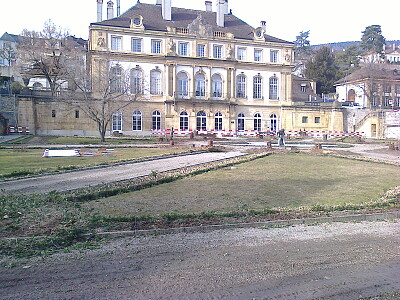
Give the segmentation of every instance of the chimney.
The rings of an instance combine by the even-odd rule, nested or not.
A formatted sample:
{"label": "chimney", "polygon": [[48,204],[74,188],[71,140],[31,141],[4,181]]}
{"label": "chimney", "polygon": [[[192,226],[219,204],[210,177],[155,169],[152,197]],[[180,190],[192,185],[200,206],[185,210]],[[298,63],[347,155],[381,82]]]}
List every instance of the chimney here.
{"label": "chimney", "polygon": [[206,11],[208,12],[212,12],[212,1],[205,1]]}
{"label": "chimney", "polygon": [[171,0],[162,0],[162,15],[164,20],[171,21],[172,19],[172,9]]}
{"label": "chimney", "polygon": [[120,0],[117,0],[116,4],[117,2],[117,17],[119,17],[121,12],[120,4]]}
{"label": "chimney", "polygon": [[225,0],[224,7],[224,14],[227,14],[225,15],[229,14],[229,9],[228,0]]}
{"label": "chimney", "polygon": [[263,30],[265,34],[266,31],[266,21],[261,21],[261,27]]}
{"label": "chimney", "polygon": [[107,2],[107,19],[111,19],[114,18],[114,10],[113,6],[114,6],[113,0],[112,2],[111,0]]}
{"label": "chimney", "polygon": [[102,20],[102,16],[103,4],[103,0],[97,0],[97,22],[101,22]]}
{"label": "chimney", "polygon": [[225,12],[225,6],[226,0],[218,0],[217,5],[217,20],[217,25],[221,27],[224,27],[224,23],[225,15],[224,10]]}

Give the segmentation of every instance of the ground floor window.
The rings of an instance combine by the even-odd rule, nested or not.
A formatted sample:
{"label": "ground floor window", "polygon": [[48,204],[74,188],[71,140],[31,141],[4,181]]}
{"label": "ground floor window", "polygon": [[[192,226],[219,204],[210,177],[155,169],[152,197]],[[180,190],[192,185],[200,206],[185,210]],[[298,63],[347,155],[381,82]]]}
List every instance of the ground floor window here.
{"label": "ground floor window", "polygon": [[117,112],[113,114],[112,119],[112,131],[122,131],[122,114],[121,112]]}
{"label": "ground floor window", "polygon": [[187,112],[181,112],[180,115],[180,130],[185,131],[189,129],[188,123],[189,125],[189,120]]}
{"label": "ground floor window", "polygon": [[154,111],[152,114],[152,129],[155,130],[160,130],[161,128],[161,113],[158,111]]}
{"label": "ground floor window", "polygon": [[271,114],[270,117],[270,123],[269,130],[273,132],[276,132],[277,130],[277,116],[275,114]]}
{"label": "ground floor window", "polygon": [[133,112],[132,119],[132,130],[135,131],[141,131],[142,129],[142,113],[140,111],[136,110]]}
{"label": "ground floor window", "polygon": [[254,130],[257,131],[261,131],[262,123],[261,115],[258,113],[257,112],[254,116]]}
{"label": "ground floor window", "polygon": [[218,112],[215,115],[215,130],[218,131],[224,130],[223,129],[223,125],[222,127],[223,122],[223,118],[222,113]]}
{"label": "ground floor window", "polygon": [[242,113],[241,112],[238,116],[237,125],[237,130],[242,131],[245,129],[245,115]]}
{"label": "ground floor window", "polygon": [[206,127],[206,113],[203,111],[201,111],[197,113],[196,122],[196,129],[199,131],[203,131],[207,130]]}

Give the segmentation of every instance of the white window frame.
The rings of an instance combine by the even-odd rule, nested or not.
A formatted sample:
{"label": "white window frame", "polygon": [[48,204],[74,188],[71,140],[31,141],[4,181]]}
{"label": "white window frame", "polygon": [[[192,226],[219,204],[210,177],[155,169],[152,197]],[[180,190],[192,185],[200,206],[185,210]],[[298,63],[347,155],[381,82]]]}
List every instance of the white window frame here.
{"label": "white window frame", "polygon": [[178,54],[182,56],[188,56],[189,54],[189,43],[187,42],[178,42]]}
{"label": "white window frame", "polygon": [[260,113],[256,113],[255,115],[254,113],[254,131],[261,131],[262,129],[262,118]]}
{"label": "white window frame", "polygon": [[240,131],[244,131],[245,129],[245,115],[243,113],[239,113],[237,119],[237,130]]}
{"label": "white window frame", "polygon": [[259,75],[257,75],[253,77],[253,98],[256,99],[263,99],[263,92],[262,88],[263,84],[263,78]]}
{"label": "white window frame", "polygon": [[237,59],[242,61],[246,60],[246,53],[247,49],[244,47],[238,47],[237,50]]}
{"label": "white window frame", "polygon": [[184,111],[180,113],[180,129],[181,131],[185,131],[189,130],[189,116],[187,112]]}
{"label": "white window frame", "polygon": [[222,59],[223,46],[221,45],[213,45],[213,58],[220,59]]}
{"label": "white window frame", "polygon": [[140,38],[132,38],[131,41],[131,48],[132,52],[134,52],[138,53],[142,52],[142,39]]}
{"label": "white window frame", "polygon": [[116,112],[112,114],[111,131],[113,132],[118,131],[116,132],[121,132],[123,128],[122,126],[123,124],[123,117],[122,112]]}
{"label": "white window frame", "polygon": [[278,57],[279,55],[279,50],[271,49],[270,52],[270,62],[273,63],[278,63],[279,61]]}
{"label": "white window frame", "polygon": [[132,114],[132,131],[142,131],[142,112],[139,110],[135,110]]}
{"label": "white window frame", "polygon": [[247,81],[247,77],[243,74],[240,74],[236,76],[236,85],[237,83],[236,96],[238,98],[246,98]]}
{"label": "white window frame", "polygon": [[261,49],[254,49],[254,61],[257,62],[262,62],[263,56],[263,50]]}
{"label": "white window frame", "polygon": [[156,39],[151,41],[151,50],[152,54],[161,54],[162,52],[162,41],[160,40],[156,40]]}
{"label": "white window frame", "polygon": [[159,111],[153,111],[152,116],[152,129],[155,130],[160,130],[161,128],[161,112]]}
{"label": "white window frame", "polygon": [[116,51],[121,51],[122,49],[122,36],[111,36],[111,50]]}
{"label": "white window frame", "polygon": [[279,81],[277,77],[274,76],[269,78],[269,99],[272,100],[279,100],[279,92],[278,94]]}
{"label": "white window frame", "polygon": [[223,129],[223,116],[221,112],[217,112],[215,115],[214,120],[214,130],[217,131],[222,131]]}
{"label": "white window frame", "polygon": [[150,94],[153,95],[162,95],[161,86],[162,78],[161,80],[162,75],[161,71],[159,69],[155,69],[150,71]]}
{"label": "white window frame", "polygon": [[197,44],[197,57],[205,57],[206,51],[206,45],[204,44]]}

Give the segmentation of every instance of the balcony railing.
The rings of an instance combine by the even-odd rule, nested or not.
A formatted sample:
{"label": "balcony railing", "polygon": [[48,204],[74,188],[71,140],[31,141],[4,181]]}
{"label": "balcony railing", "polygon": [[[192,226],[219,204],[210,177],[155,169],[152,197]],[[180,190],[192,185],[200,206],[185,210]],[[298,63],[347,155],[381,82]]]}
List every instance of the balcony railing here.
{"label": "balcony railing", "polygon": [[178,91],[174,93],[174,95],[175,99],[180,100],[227,100],[227,95],[222,93],[223,92],[216,92],[208,93],[201,91],[191,92],[179,91]]}

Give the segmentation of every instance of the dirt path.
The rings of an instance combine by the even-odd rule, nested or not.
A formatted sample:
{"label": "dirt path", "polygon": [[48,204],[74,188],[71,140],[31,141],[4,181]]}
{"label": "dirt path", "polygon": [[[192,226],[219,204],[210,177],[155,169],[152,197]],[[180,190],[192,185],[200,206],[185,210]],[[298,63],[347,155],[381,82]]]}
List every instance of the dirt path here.
{"label": "dirt path", "polygon": [[235,150],[231,152],[213,152],[178,156],[170,158],[166,158],[149,161],[126,164],[117,165],[101,168],[82,170],[58,174],[54,174],[16,180],[0,181],[0,193],[8,192],[29,194],[38,193],[46,193],[54,190],[61,191],[70,190],[80,188],[87,186],[118,181],[147,175],[154,171],[159,172],[175,169],[187,166],[199,164],[233,157],[244,154]]}
{"label": "dirt path", "polygon": [[368,223],[340,223],[272,229],[242,229],[222,230],[206,233],[179,234],[119,239],[104,245],[101,249],[80,253],[59,254],[41,261],[31,261],[22,266],[0,270],[0,299],[286,299],[357,299],[361,297],[373,296],[387,291],[400,290],[400,256],[399,243],[400,223],[388,222],[372,222]]}
{"label": "dirt path", "polygon": [[353,147],[347,149],[350,151],[361,155],[370,158],[379,160],[395,162],[399,164],[400,164],[400,151],[396,150],[388,150],[388,146],[384,144],[354,144]]}

